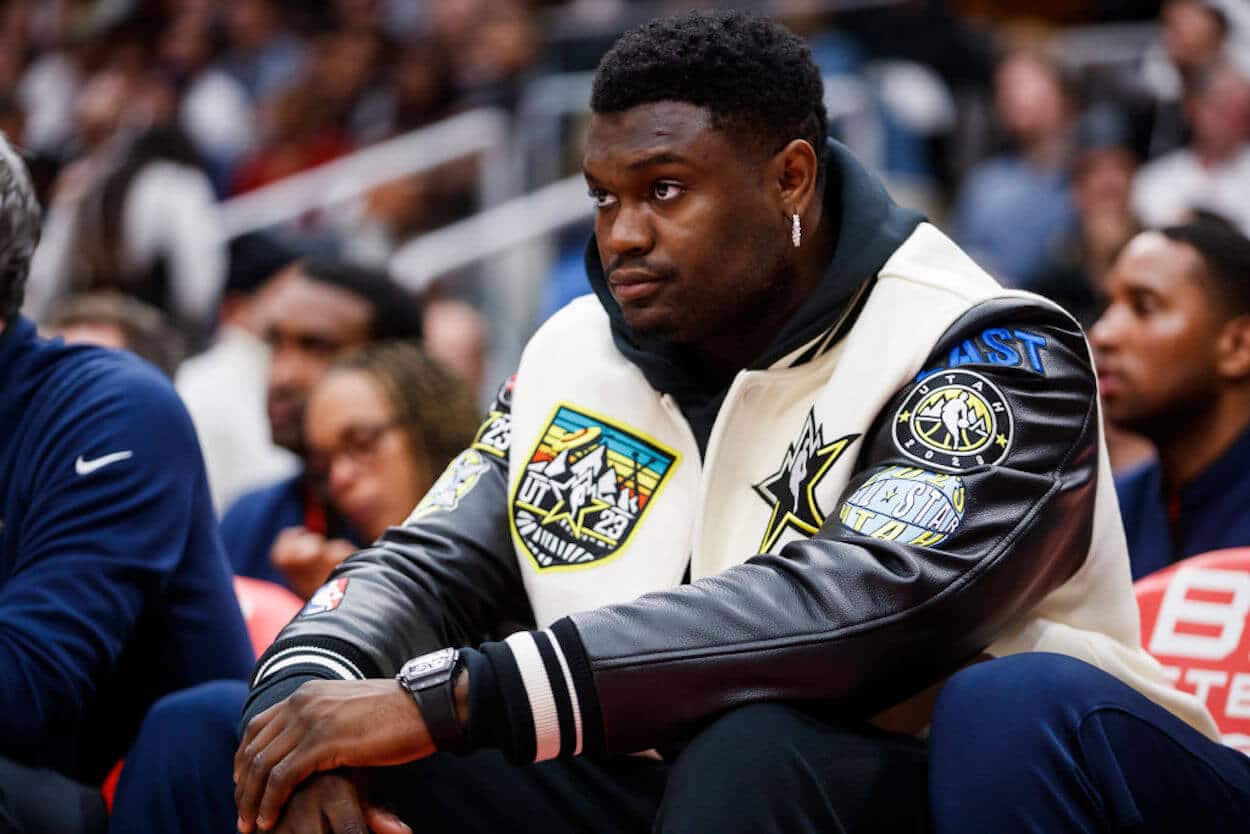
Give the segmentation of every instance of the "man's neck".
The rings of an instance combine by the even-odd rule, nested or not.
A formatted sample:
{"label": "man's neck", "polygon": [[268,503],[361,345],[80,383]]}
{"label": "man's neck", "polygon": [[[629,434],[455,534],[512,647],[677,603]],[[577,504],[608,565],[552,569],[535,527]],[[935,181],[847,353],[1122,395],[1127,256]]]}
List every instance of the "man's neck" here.
{"label": "man's neck", "polygon": [[832,258],[835,239],[827,224],[821,223],[807,243],[793,280],[794,291],[784,304],[778,304],[770,309],[747,311],[751,319],[740,327],[706,340],[697,347],[696,352],[700,360],[708,369],[729,379],[740,370],[749,367],[758,360],[780,332],[821,282]]}
{"label": "man's neck", "polygon": [[1227,452],[1250,425],[1250,396],[1230,397],[1218,398],[1211,408],[1170,438],[1156,442],[1165,479],[1170,489],[1180,489],[1188,485]]}

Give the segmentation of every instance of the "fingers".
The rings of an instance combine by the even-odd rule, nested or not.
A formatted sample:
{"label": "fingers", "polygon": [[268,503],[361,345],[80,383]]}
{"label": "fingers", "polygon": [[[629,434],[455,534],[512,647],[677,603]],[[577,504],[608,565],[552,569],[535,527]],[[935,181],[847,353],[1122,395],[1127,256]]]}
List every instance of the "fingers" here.
{"label": "fingers", "polygon": [[[292,797],[280,821],[274,830],[274,834],[369,834],[368,813],[360,799],[357,790],[349,779],[339,774],[321,774],[302,786]],[[393,829],[377,829],[376,834],[411,834],[411,830]]]}
{"label": "fingers", "polygon": [[364,806],[364,817],[369,829],[374,834],[413,834],[412,829],[391,812],[372,805],[366,802]]}
{"label": "fingers", "polygon": [[315,768],[301,766],[301,760],[307,761],[307,756],[292,755],[300,746],[307,746],[307,738],[291,728],[285,728],[264,745],[256,747],[241,771],[235,794],[239,815],[237,823],[239,831],[248,834],[255,827],[268,830],[277,818],[282,804],[301,780],[313,772]]}
{"label": "fingers", "polygon": [[275,705],[256,716],[247,726],[234,758],[232,774],[235,785],[239,784],[240,780],[251,763],[253,756],[267,745],[286,726],[287,714]]}
{"label": "fingers", "polygon": [[366,822],[366,816],[354,786],[346,779],[332,783],[336,786],[333,793],[323,805],[324,815],[330,824],[330,829],[336,834],[369,834],[369,828]]}

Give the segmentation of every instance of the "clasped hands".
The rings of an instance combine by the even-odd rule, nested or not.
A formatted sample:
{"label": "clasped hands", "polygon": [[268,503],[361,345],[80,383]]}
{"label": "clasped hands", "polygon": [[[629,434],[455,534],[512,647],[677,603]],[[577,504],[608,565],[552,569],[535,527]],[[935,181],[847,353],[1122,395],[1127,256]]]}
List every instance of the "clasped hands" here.
{"label": "clasped hands", "polygon": [[389,678],[358,681],[311,681],[300,686],[292,695],[258,715],[248,724],[233,763],[239,833],[248,834],[256,829],[303,834],[315,832],[394,834],[411,834],[411,829],[391,813],[370,803],[361,793],[357,781],[339,769],[404,764],[436,752],[416,702],[398,682]]}

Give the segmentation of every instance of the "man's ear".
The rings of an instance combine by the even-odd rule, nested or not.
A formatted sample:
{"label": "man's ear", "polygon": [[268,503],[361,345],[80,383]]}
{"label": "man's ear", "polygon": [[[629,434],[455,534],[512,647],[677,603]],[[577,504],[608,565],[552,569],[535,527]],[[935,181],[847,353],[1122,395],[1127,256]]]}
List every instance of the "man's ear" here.
{"label": "man's ear", "polygon": [[788,143],[774,158],[774,168],[783,208],[787,221],[790,214],[798,213],[802,217],[806,217],[810,205],[817,196],[817,182],[819,170],[819,160],[811,144],[801,139],[795,139]]}
{"label": "man's ear", "polygon": [[1222,378],[1237,380],[1245,379],[1250,376],[1250,315],[1242,315],[1228,321],[1222,325],[1217,342],[1217,370]]}

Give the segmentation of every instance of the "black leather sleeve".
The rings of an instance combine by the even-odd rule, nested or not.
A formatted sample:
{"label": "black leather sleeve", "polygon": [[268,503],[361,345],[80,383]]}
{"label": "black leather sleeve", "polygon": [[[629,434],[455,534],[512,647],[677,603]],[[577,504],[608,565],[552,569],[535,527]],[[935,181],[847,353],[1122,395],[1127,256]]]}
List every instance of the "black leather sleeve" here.
{"label": "black leather sleeve", "polygon": [[358,678],[393,676],[406,659],[447,646],[475,645],[513,627],[532,627],[533,618],[510,543],[506,513],[507,453],[510,442],[511,380],[503,388],[472,446],[454,460],[403,525],[391,528],[377,543],[344,561],[257,663],[247,715],[254,714],[289,693],[291,677]]}
{"label": "black leather sleeve", "polygon": [[[1095,381],[1084,337],[1070,317],[1042,303],[1013,299],[988,302],[966,313],[940,340],[917,380],[899,390],[862,441],[857,473],[817,536],[674,590],[571,616],[556,626],[573,626],[581,646],[565,645],[565,654],[584,657],[590,677],[577,683],[581,703],[597,704],[603,748],[614,753],[650,748],[681,737],[724,709],[760,699],[819,702],[844,714],[873,714],[936,682],[985,649],[1000,630],[1074,573],[1086,558],[1090,541],[1099,448]],[[880,508],[905,499],[909,487],[919,499],[938,502],[920,526],[883,526]],[[916,508],[894,515],[921,518]]]}

